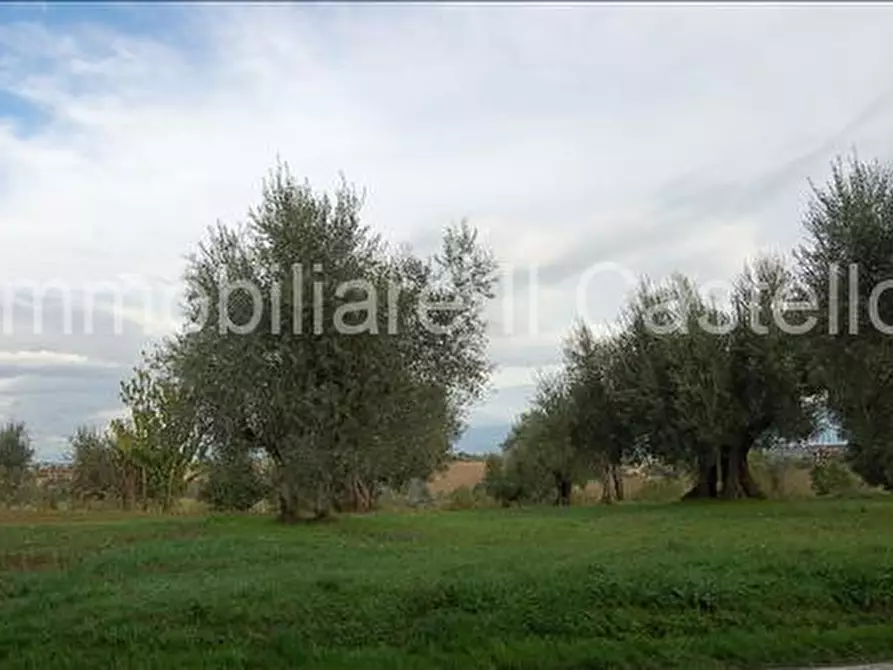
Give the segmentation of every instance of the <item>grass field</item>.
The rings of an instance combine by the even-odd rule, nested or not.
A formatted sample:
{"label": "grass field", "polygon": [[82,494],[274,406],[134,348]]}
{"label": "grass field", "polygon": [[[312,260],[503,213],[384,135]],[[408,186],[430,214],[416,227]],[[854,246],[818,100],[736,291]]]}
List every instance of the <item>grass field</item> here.
{"label": "grass field", "polygon": [[627,505],[559,509],[440,511],[351,517],[313,526],[282,527],[263,517],[160,517],[76,515],[0,517],[0,668],[412,668],[737,668],[893,658],[893,503],[874,500],[785,503]]}

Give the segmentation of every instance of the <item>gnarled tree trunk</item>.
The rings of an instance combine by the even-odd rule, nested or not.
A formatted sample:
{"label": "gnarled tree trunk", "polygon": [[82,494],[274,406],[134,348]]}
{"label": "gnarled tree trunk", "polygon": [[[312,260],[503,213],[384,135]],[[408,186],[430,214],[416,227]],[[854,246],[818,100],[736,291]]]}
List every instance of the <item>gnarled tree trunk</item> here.
{"label": "gnarled tree trunk", "polygon": [[347,506],[342,506],[336,505],[336,511],[347,511],[359,513],[365,513],[371,511],[374,504],[374,494],[373,487],[366,484],[359,475],[350,478]]}
{"label": "gnarled tree trunk", "polygon": [[557,494],[555,504],[558,506],[571,506],[572,483],[570,478],[563,473],[556,471],[554,473]]}
{"label": "gnarled tree trunk", "polygon": [[683,500],[708,499],[714,499],[718,497],[719,491],[719,477],[717,455],[712,449],[709,453],[701,455],[698,459],[698,467],[697,480],[694,486],[683,496]]}
{"label": "gnarled tree trunk", "polygon": [[750,444],[741,443],[730,446],[723,449],[721,458],[722,466],[722,498],[730,500],[749,498],[760,498],[764,497],[756,483],[753,479],[749,469],[748,460],[748,455],[750,451]]}

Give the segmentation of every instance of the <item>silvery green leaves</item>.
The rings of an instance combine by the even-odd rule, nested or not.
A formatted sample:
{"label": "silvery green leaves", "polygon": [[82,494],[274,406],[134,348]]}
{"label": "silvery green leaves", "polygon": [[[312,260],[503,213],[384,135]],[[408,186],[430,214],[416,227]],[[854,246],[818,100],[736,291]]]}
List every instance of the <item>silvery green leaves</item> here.
{"label": "silvery green leaves", "polygon": [[893,488],[893,402],[893,300],[889,289],[893,288],[893,168],[877,162],[864,162],[853,156],[849,161],[837,160],[827,184],[815,188],[805,218],[806,240],[797,251],[801,279],[816,298],[818,323],[807,339],[815,364],[815,376],[826,393],[828,406],[849,442],[848,452],[853,468],[871,484]]}
{"label": "silvery green leaves", "polygon": [[247,223],[238,227],[217,226],[190,259],[187,275],[189,324],[165,348],[165,366],[173,377],[190,389],[196,412],[217,445],[242,444],[245,449],[261,447],[275,465],[282,517],[291,521],[306,513],[322,517],[337,508],[363,509],[371,505],[380,486],[404,486],[414,477],[426,477],[444,461],[461,426],[462,414],[484,388],[490,371],[483,307],[493,293],[496,266],[491,254],[479,245],[475,232],[465,223],[445,231],[442,251],[433,258],[419,258],[406,249],[393,251],[360,222],[361,197],[345,183],[331,195],[317,194],[306,184],[299,184],[282,164],[266,180],[261,203],[250,212]]}

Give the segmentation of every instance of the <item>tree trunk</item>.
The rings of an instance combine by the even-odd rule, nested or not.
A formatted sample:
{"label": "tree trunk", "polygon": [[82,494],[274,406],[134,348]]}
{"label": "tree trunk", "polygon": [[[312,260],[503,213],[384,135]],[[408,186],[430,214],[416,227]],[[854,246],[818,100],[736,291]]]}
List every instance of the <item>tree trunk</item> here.
{"label": "tree trunk", "polygon": [[359,502],[359,511],[363,513],[371,512],[374,504],[374,499],[373,486],[367,486],[362,480],[358,478],[356,484]]}
{"label": "tree trunk", "polygon": [[572,483],[569,477],[560,472],[556,471],[552,474],[554,474],[557,492],[556,500],[555,504],[558,506],[570,506],[571,504]]}
{"label": "tree trunk", "polygon": [[135,501],[135,483],[133,473],[125,470],[122,479],[122,485],[123,483],[121,494],[122,502],[122,506],[125,511],[129,511],[133,509]]}
{"label": "tree trunk", "polygon": [[612,465],[611,472],[615,490],[615,496],[617,501],[624,501],[624,491],[622,471],[619,466],[615,464],[616,465]]}
{"label": "tree trunk", "polygon": [[141,477],[141,494],[142,500],[141,504],[143,512],[147,512],[149,508],[149,502],[147,478],[146,468],[143,466],[140,467]]}
{"label": "tree trunk", "polygon": [[683,500],[708,499],[713,499],[717,498],[719,493],[718,484],[719,476],[716,452],[712,451],[708,454],[703,455],[698,458],[698,479],[694,486],[683,496]]}
{"label": "tree trunk", "polygon": [[613,474],[612,472],[613,468],[610,463],[607,463],[603,466],[601,479],[602,481],[602,491],[601,502],[604,504],[612,504],[615,500],[615,496]]}
{"label": "tree trunk", "polygon": [[321,482],[317,485],[316,498],[314,506],[314,520],[324,520],[330,517],[332,509],[332,501],[331,488],[325,482]]}
{"label": "tree trunk", "polygon": [[164,497],[162,503],[162,509],[163,513],[169,513],[173,507],[173,492],[174,488],[173,481],[174,483],[175,470],[171,468],[166,478]]}
{"label": "tree trunk", "polygon": [[749,498],[764,498],[756,483],[753,479],[749,469],[748,460],[750,445],[745,446],[735,445],[722,449],[722,498],[729,500],[733,500]]}
{"label": "tree trunk", "polygon": [[279,513],[278,518],[280,522],[288,524],[297,523],[300,519],[300,505],[297,487],[291,486],[286,482],[281,482],[279,489]]}

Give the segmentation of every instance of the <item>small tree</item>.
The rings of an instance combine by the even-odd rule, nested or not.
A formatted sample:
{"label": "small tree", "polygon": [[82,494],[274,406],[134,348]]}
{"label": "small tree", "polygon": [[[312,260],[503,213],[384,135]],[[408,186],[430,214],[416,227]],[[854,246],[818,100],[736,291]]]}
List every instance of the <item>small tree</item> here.
{"label": "small tree", "polygon": [[565,366],[569,376],[570,426],[571,440],[580,457],[587,461],[603,482],[603,503],[624,499],[621,464],[633,458],[636,438],[634,417],[624,395],[622,362],[619,340],[615,338],[596,340],[591,330],[584,324],[578,324],[564,346]]}
{"label": "small tree", "polygon": [[72,477],[71,488],[74,498],[81,501],[97,500],[102,502],[120,496],[121,484],[116,463],[115,443],[110,435],[90,427],[80,427],[69,440],[72,469]]}
{"label": "small tree", "polygon": [[551,498],[555,505],[570,506],[573,485],[585,483],[591,471],[590,455],[576,447],[572,437],[572,408],[568,376],[563,372],[540,376],[532,407],[521,415],[502,446],[504,459],[501,478],[490,480],[501,489],[502,499],[512,501],[520,500],[541,501]]}
{"label": "small tree", "polygon": [[182,493],[205,446],[205,431],[197,410],[198,405],[190,389],[172,374],[166,363],[164,349],[144,357],[144,363],[134,371],[134,376],[121,384],[121,397],[130,410],[131,444],[132,455],[138,460],[144,478],[143,493],[145,497],[158,501],[165,512],[170,510],[176,497]]}
{"label": "small tree", "polygon": [[109,425],[109,432],[113,447],[113,460],[118,491],[122,506],[126,510],[132,509],[139,500],[145,510],[148,506],[150,496],[148,488],[148,481],[146,461],[143,451],[144,447],[144,442],[138,439],[132,422],[122,419],[114,419]]}
{"label": "small tree", "polygon": [[0,429],[0,500],[7,506],[16,502],[27,480],[34,453],[31,447],[31,441],[24,423],[10,421]]}
{"label": "small tree", "polygon": [[505,457],[499,454],[491,454],[486,457],[483,484],[484,491],[492,498],[507,507],[513,503],[521,501],[524,497],[525,492],[516,472],[508,469]]}

